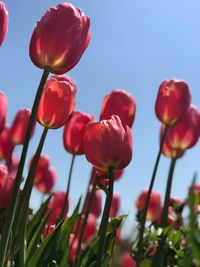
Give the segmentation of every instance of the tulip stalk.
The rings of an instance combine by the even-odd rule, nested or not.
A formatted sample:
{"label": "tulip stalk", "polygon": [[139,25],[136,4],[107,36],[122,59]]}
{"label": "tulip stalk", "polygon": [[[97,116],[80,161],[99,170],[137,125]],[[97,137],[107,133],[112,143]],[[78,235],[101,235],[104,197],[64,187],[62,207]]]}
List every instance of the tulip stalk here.
{"label": "tulip stalk", "polygon": [[25,252],[24,254],[26,241],[25,239],[26,237],[26,229],[28,213],[30,197],[31,195],[32,189],[34,182],[35,175],[38,163],[40,156],[46,137],[48,130],[48,128],[44,128],[40,141],[35,154],[33,162],[29,171],[28,176],[25,183],[23,191],[24,193],[24,197],[22,205],[21,214],[21,218],[20,231],[19,231],[21,234],[19,238],[20,238],[20,252],[19,256],[21,266],[23,266],[25,261]]}
{"label": "tulip stalk", "polygon": [[18,201],[20,186],[22,180],[22,176],[25,163],[25,161],[32,132],[34,125],[38,107],[41,95],[42,95],[43,89],[49,74],[49,69],[47,68],[45,69],[44,69],[42,77],[39,85],[37,91],[33,105],[31,114],[27,130],[20,160],[13,189],[12,197],[8,208],[7,211],[6,217],[3,229],[0,244],[0,266],[4,266],[5,259],[7,256],[8,247],[11,229],[13,224],[13,221],[15,214]]}
{"label": "tulip stalk", "polygon": [[105,246],[106,232],[109,219],[109,215],[112,202],[113,191],[114,183],[114,169],[113,167],[109,167],[109,184],[107,196],[106,195],[106,200],[103,213],[102,218],[100,225],[98,234],[99,238],[99,245],[97,254],[97,258],[96,262],[94,266],[97,267],[101,267],[102,265],[102,260],[104,252]]}
{"label": "tulip stalk", "polygon": [[[167,225],[168,214],[168,210],[170,202],[170,196],[172,184],[173,176],[175,168],[176,163],[177,161],[177,157],[173,158],[172,158],[169,170],[167,185],[165,195],[164,207],[163,209],[161,221],[160,226],[162,227],[166,227]],[[163,251],[163,247],[165,243],[166,238],[167,237],[163,235],[160,241],[156,252],[153,258],[152,262],[151,267],[155,267],[160,266],[159,260],[163,258],[160,256]],[[177,150],[177,154],[178,156],[178,152]]]}
{"label": "tulip stalk", "polygon": [[164,131],[161,141],[159,151],[156,160],[152,175],[149,188],[148,191],[147,198],[145,204],[144,209],[142,212],[142,217],[139,232],[138,250],[136,258],[136,267],[139,267],[140,265],[141,260],[142,256],[143,238],[145,226],[147,214],[149,204],[153,187],[154,185],[156,175],[162,152],[162,150],[169,126],[167,125],[166,124]]}
{"label": "tulip stalk", "polygon": [[68,201],[69,194],[71,182],[72,174],[73,169],[75,160],[75,156],[73,153],[72,157],[70,167],[68,178],[67,188],[66,193],[64,204],[61,212],[60,217],[58,220],[58,222],[59,222],[64,219],[66,212],[67,205]]}
{"label": "tulip stalk", "polygon": [[[164,205],[162,215],[160,226],[163,227],[165,227],[167,225],[168,211],[169,206],[170,202],[170,198],[172,183],[174,171],[177,160],[177,157],[173,158],[172,157],[171,162],[169,172],[167,184],[165,195]],[[178,156],[178,151],[177,154]]]}
{"label": "tulip stalk", "polygon": [[[85,212],[84,214],[85,205],[86,201],[84,204],[83,209],[80,215],[80,218],[77,229],[80,225],[81,219],[82,219],[82,215],[84,215],[83,223],[82,223],[80,231],[80,235],[77,248],[76,253],[75,267],[79,267],[80,263],[80,254],[81,246],[85,229],[87,222],[88,218],[92,205],[96,189],[97,181],[97,179],[95,179],[92,189],[91,194],[88,194],[89,190],[87,192],[86,200],[88,195],[89,197],[88,206],[87,204]],[[78,232],[78,229],[77,230]]]}

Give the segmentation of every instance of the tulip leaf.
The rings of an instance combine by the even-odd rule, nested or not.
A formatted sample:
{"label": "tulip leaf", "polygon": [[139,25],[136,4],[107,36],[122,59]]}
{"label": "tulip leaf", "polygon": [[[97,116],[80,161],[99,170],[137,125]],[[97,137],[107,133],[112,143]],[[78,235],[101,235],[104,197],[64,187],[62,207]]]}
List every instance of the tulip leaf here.
{"label": "tulip leaf", "polygon": [[64,222],[62,226],[58,237],[56,241],[55,258],[56,261],[59,266],[60,267],[66,267],[68,256],[70,251],[70,247],[69,243],[70,239],[70,234],[71,234],[76,220],[78,216],[79,207],[80,207],[81,198],[80,198],[76,207],[71,217],[70,217]]}
{"label": "tulip leaf", "polygon": [[[105,246],[105,251],[102,263],[102,267],[108,267],[111,257],[114,245],[115,238],[116,234],[116,232],[122,221],[126,216],[120,216],[113,219],[108,223],[106,235]],[[91,266],[89,267],[95,266],[95,263],[98,251],[99,243],[99,237],[96,237],[91,243],[91,244],[83,257],[81,261],[80,267],[86,267]]]}
{"label": "tulip leaf", "polygon": [[27,234],[26,232],[27,246],[28,246],[31,241],[32,237],[35,233],[45,215],[48,204],[52,196],[53,195],[50,195],[47,200],[43,203],[37,212],[33,217],[32,219],[27,226]]}
{"label": "tulip leaf", "polygon": [[63,223],[63,221],[61,221],[56,227],[44,240],[41,244],[40,246],[35,252],[31,258],[27,263],[25,266],[26,267],[32,267],[45,266],[49,266],[47,265],[45,265],[47,260],[47,262],[48,264],[53,260],[52,257],[55,245],[55,240],[56,240],[58,235],[59,235],[60,230]]}
{"label": "tulip leaf", "polygon": [[31,240],[30,241],[27,251],[26,256],[26,260],[25,260],[27,263],[35,252],[37,248],[39,242],[41,238],[41,236],[43,232],[48,219],[50,214],[50,210],[46,215],[44,219],[43,218],[39,226],[33,236]]}

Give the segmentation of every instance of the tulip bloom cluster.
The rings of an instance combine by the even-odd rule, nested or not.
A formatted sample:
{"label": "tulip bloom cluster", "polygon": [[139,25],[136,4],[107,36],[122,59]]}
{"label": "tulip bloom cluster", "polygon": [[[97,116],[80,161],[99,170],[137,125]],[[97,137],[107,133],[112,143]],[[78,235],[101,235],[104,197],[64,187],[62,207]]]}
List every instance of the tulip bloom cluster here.
{"label": "tulip bloom cluster", "polygon": [[[124,240],[120,225],[124,217],[119,215],[124,199],[114,190],[115,182],[121,178],[125,168],[131,163],[133,151],[132,128],[136,113],[136,102],[133,96],[122,89],[114,89],[104,97],[98,121],[92,115],[75,109],[77,88],[75,81],[65,74],[79,62],[90,42],[90,19],[78,8],[66,2],[49,9],[36,24],[31,37],[29,51],[30,57],[34,65],[44,70],[33,105],[31,110],[24,108],[17,111],[11,125],[7,125],[8,100],[4,93],[0,91],[0,173],[0,266],[11,266],[18,265],[22,267],[43,266],[92,266],[97,267],[106,266],[133,267],[152,266],[187,266],[188,260],[199,266],[198,242],[199,236],[198,215],[200,211],[200,185],[194,182],[190,188],[188,200],[184,201],[171,196],[172,181],[176,161],[182,157],[188,149],[196,145],[200,134],[200,112],[192,103],[191,95],[188,84],[182,80],[164,80],[159,87],[154,112],[161,123],[160,138],[160,147],[149,189],[142,190],[135,203],[137,211],[139,235],[135,241],[131,239]],[[72,157],[66,193],[64,190],[54,191],[54,186],[58,178],[56,170],[52,166],[50,156],[42,152],[48,129],[57,129],[63,127],[63,137],[58,140]],[[84,201],[82,197],[73,212],[69,192],[75,156],[82,156],[92,166]],[[160,193],[152,190],[161,154],[171,158],[164,203]],[[30,161],[28,175],[23,177],[29,142],[37,128],[42,126],[43,130],[37,149]],[[8,12],[4,3],[0,1],[0,47],[8,32]],[[30,198],[34,186],[45,197],[37,213],[30,208]],[[188,230],[183,218],[183,207],[189,205],[190,213]],[[22,145],[21,158],[13,152],[17,145]],[[146,219],[152,223],[145,232]],[[49,72],[55,74],[48,79]],[[184,259],[184,254],[189,257]],[[82,189],[81,195],[85,195]]]}

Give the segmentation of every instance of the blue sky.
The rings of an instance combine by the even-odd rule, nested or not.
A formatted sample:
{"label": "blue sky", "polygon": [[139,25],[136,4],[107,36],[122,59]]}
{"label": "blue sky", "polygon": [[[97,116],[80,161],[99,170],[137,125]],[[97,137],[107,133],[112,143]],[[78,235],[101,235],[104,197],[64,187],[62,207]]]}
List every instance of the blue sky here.
{"label": "blue sky", "polygon": [[[113,0],[91,1],[86,0],[70,2],[81,8],[91,19],[91,42],[80,62],[69,74],[77,83],[78,88],[76,109],[90,113],[98,119],[102,101],[105,95],[115,88],[124,88],[135,97],[137,104],[136,119],[133,128],[134,147],[133,152],[133,159],[121,180],[115,184],[115,190],[122,194],[122,210],[131,214],[129,220],[133,220],[134,212],[134,202],[140,191],[148,187],[158,148],[158,139],[160,124],[154,113],[154,105],[159,84],[165,79],[175,78],[186,80],[189,84],[194,104],[200,107],[200,18],[199,14],[200,4],[199,0],[165,0],[139,1],[127,0],[119,1]],[[0,50],[1,63],[0,68],[1,77],[0,82],[0,89],[7,94],[9,101],[8,123],[11,123],[16,111],[21,108],[30,108],[43,70],[34,67],[29,57],[29,42],[35,23],[49,7],[57,5],[59,1],[49,1],[29,0],[13,1],[9,0],[5,2],[8,8],[10,16],[9,32],[6,40]],[[57,170],[58,180],[55,189],[62,190],[66,188],[66,179],[70,162],[70,155],[65,152],[62,143],[62,136],[63,128],[49,131],[45,146],[43,151],[51,156],[52,164]],[[200,145],[197,143],[196,147],[187,152],[184,158],[179,161],[176,168],[173,185],[173,195],[184,198],[194,172],[200,170]],[[84,191],[89,178],[90,166],[83,155],[77,158],[73,175],[72,190],[72,206]],[[166,181],[170,160],[162,157],[156,181],[155,189],[164,195]],[[33,154],[41,133],[41,128],[39,124],[30,146],[29,157]],[[32,200],[32,206],[37,207],[40,200],[40,195],[34,192]],[[20,148],[16,148],[16,152],[20,152]]]}

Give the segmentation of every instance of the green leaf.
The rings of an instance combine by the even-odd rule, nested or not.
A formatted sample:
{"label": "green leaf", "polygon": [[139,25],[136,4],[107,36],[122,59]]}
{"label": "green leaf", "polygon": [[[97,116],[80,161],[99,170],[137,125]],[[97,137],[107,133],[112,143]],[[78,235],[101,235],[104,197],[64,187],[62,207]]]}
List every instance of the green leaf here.
{"label": "green leaf", "polygon": [[30,260],[25,266],[26,267],[37,267],[42,266],[43,263],[48,259],[49,262],[51,262],[52,258],[53,251],[55,243],[56,238],[59,233],[61,227],[63,223],[63,221],[61,221],[56,227],[52,233],[47,236],[40,246],[35,252]]}
{"label": "green leaf", "polygon": [[76,207],[71,217],[70,217],[64,222],[60,231],[59,236],[56,241],[55,258],[56,261],[59,266],[60,267],[66,267],[68,256],[70,251],[70,247],[69,243],[70,235],[74,226],[76,220],[78,216],[79,207],[80,207],[81,198],[80,198]]}
{"label": "green leaf", "polygon": [[47,200],[43,203],[35,215],[34,215],[32,219],[27,226],[27,232],[26,236],[27,242],[27,247],[31,241],[32,237],[35,233],[45,215],[48,204],[52,196],[53,195],[50,195]]}
{"label": "green leaf", "polygon": [[[113,219],[108,223],[107,231],[106,233],[105,250],[104,257],[103,255],[102,267],[108,267],[111,257],[114,245],[115,238],[116,234],[116,232],[122,221],[126,216],[125,214],[124,216],[120,216]],[[96,237],[91,243],[86,253],[83,257],[81,261],[80,267],[90,267],[95,266],[96,259],[99,245],[99,237]]]}
{"label": "green leaf", "polygon": [[42,220],[36,231],[31,239],[28,247],[27,252],[25,256],[25,261],[26,263],[29,262],[29,261],[36,250],[40,240],[46,224],[50,214],[50,210],[46,215],[44,219],[42,219]]}

